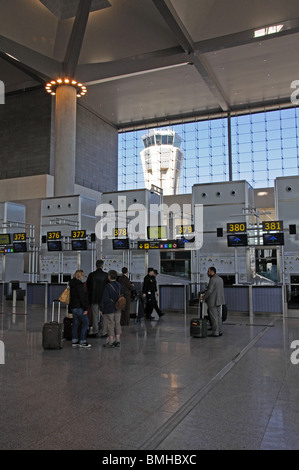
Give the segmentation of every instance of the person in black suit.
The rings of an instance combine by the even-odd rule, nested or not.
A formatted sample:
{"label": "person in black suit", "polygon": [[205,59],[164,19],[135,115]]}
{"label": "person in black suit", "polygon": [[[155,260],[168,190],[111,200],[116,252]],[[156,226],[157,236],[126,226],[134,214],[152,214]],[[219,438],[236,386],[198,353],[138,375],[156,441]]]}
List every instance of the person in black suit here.
{"label": "person in black suit", "polygon": [[143,297],[146,298],[145,317],[147,319],[153,320],[156,318],[151,315],[154,308],[157,312],[159,316],[163,315],[157,304],[156,296],[157,288],[155,272],[154,268],[150,267],[148,270],[148,274],[145,276],[143,284]]}

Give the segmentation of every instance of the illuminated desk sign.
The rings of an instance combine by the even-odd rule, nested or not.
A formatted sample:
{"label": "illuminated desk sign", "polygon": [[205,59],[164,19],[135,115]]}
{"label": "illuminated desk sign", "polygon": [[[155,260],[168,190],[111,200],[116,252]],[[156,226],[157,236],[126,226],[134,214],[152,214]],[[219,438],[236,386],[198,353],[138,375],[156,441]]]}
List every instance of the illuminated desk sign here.
{"label": "illuminated desk sign", "polygon": [[167,239],[167,226],[148,226],[147,229],[147,235],[148,239]]}
{"label": "illuminated desk sign", "polygon": [[138,244],[138,250],[145,250],[154,249],[158,249],[160,248],[160,244],[159,242],[145,241],[139,241]]}
{"label": "illuminated desk sign", "polygon": [[72,230],[71,233],[71,239],[85,239],[86,237],[86,230]]}
{"label": "illuminated desk sign", "polygon": [[61,239],[61,231],[49,231],[51,232],[47,232],[47,240],[57,240]]}
{"label": "illuminated desk sign", "polygon": [[139,241],[138,244],[138,250],[150,250],[154,249],[167,250],[171,250],[184,249],[185,247],[185,243],[190,242],[189,240],[183,239],[179,239],[177,240],[153,241]]}
{"label": "illuminated desk sign", "polygon": [[14,233],[13,236],[13,242],[21,242],[26,240],[26,233]]}
{"label": "illuminated desk sign", "polygon": [[248,242],[247,241],[247,234],[240,234],[238,235],[227,235],[227,246],[230,247],[243,247],[247,246]]}
{"label": "illuminated desk sign", "polygon": [[183,235],[193,234],[194,232],[194,224],[190,224],[186,225],[182,225],[176,226],[176,235],[180,235],[185,236]]}
{"label": "illuminated desk sign", "polygon": [[0,245],[10,245],[11,243],[10,234],[0,234]]}
{"label": "illuminated desk sign", "polygon": [[122,237],[123,237],[127,238],[128,234],[127,228],[115,228],[114,230],[114,234],[115,238]]}
{"label": "illuminated desk sign", "polygon": [[262,230],[266,232],[273,231],[275,232],[284,230],[283,229],[283,221],[269,221],[265,222],[262,222]]}
{"label": "illuminated desk sign", "polygon": [[227,223],[227,233],[233,233],[246,232],[247,227],[245,222],[239,222],[237,223]]}
{"label": "illuminated desk sign", "polygon": [[282,233],[265,233],[267,234],[263,234],[263,244],[266,246],[284,245],[284,234]]}
{"label": "illuminated desk sign", "polygon": [[13,253],[14,251],[14,249],[10,247],[2,247],[4,246],[0,247],[0,253]]}

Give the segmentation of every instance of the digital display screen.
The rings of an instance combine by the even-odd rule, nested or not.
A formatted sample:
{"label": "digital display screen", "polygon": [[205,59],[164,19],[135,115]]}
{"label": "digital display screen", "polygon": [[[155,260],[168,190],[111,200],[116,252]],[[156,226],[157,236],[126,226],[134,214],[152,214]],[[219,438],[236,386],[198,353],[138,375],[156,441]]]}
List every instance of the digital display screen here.
{"label": "digital display screen", "polygon": [[114,250],[118,250],[129,249],[129,239],[113,239],[112,241]]}
{"label": "digital display screen", "polygon": [[284,234],[282,233],[265,233],[267,234],[263,234],[263,244],[267,246],[278,245],[284,245]]}
{"label": "digital display screen", "polygon": [[167,239],[167,226],[148,226],[147,229],[147,235],[148,239]]}
{"label": "digital display screen", "polygon": [[13,245],[14,252],[17,253],[27,252],[27,243],[25,242],[14,242]]}
{"label": "digital display screen", "polygon": [[10,234],[0,234],[0,245],[7,245],[11,244]]}
{"label": "digital display screen", "polygon": [[230,247],[247,246],[248,242],[247,241],[247,234],[239,234],[237,235],[228,235],[227,238],[227,246]]}
{"label": "digital display screen", "polygon": [[48,251],[62,251],[62,245],[60,240],[56,240],[58,241],[48,241],[47,243]]}
{"label": "digital display screen", "polygon": [[188,244],[196,242],[195,241],[195,237],[189,238],[182,237],[182,238],[177,239],[178,246],[179,248],[183,248],[188,247]]}
{"label": "digital display screen", "polygon": [[72,250],[75,251],[83,250],[87,250],[87,241],[85,240],[73,240],[75,239],[71,240],[72,246]]}

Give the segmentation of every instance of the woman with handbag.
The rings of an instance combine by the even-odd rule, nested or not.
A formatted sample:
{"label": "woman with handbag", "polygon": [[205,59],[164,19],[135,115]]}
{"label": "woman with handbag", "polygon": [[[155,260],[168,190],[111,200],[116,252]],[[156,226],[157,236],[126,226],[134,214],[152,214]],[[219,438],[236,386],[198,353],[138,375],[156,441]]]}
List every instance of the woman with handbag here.
{"label": "woman with handbag", "polygon": [[[73,317],[72,334],[72,347],[75,348],[79,347],[84,348],[89,348],[92,346],[86,342],[86,337],[89,326],[88,317],[88,298],[84,286],[83,282],[84,274],[83,270],[77,270],[69,284],[70,288],[70,301],[69,306],[72,312]],[[79,334],[79,326],[81,326],[81,330]]]}

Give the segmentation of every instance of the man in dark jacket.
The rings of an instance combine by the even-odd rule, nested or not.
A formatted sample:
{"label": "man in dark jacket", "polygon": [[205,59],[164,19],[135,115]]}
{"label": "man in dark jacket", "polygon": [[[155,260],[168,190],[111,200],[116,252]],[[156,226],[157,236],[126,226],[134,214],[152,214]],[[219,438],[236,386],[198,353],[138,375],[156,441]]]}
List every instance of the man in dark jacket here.
{"label": "man in dark jacket", "polygon": [[154,275],[154,268],[150,267],[149,269],[148,267],[148,274],[144,277],[143,286],[143,290],[142,288],[143,295],[146,299],[145,316],[146,319],[150,319],[152,320],[156,318],[151,316],[154,306],[155,294],[157,289],[155,276]]}
{"label": "man in dark jacket", "polygon": [[[86,342],[86,336],[88,328],[88,316],[87,318],[88,301],[83,282],[84,274],[83,270],[77,270],[69,283],[70,289],[70,302],[69,306],[72,312],[73,317],[72,332],[72,347],[75,348],[76,347],[89,348],[92,346]],[[79,325],[81,325],[81,331],[79,335]]]}
{"label": "man in dark jacket", "polygon": [[96,260],[96,267],[97,269],[89,274],[86,282],[88,294],[89,304],[91,309],[92,317],[92,324],[91,335],[97,337],[99,330],[99,315],[100,305],[105,286],[108,282],[108,275],[103,270],[104,260]]}
{"label": "man in dark jacket", "polygon": [[100,306],[100,310],[103,316],[104,322],[104,329],[107,325],[109,340],[106,344],[102,345],[109,348],[120,347],[120,336],[122,332],[120,322],[121,315],[121,311],[117,311],[115,304],[120,294],[123,294],[123,290],[121,284],[117,280],[117,272],[114,270],[109,270],[108,275],[109,283],[105,287]]}
{"label": "man in dark jacket", "polygon": [[129,280],[128,273],[128,268],[123,266],[122,271],[122,275],[118,277],[118,281],[122,286],[124,295],[126,299],[126,306],[124,310],[122,311],[121,320],[121,325],[129,325],[130,315],[130,314],[131,293],[134,289],[134,284]]}

